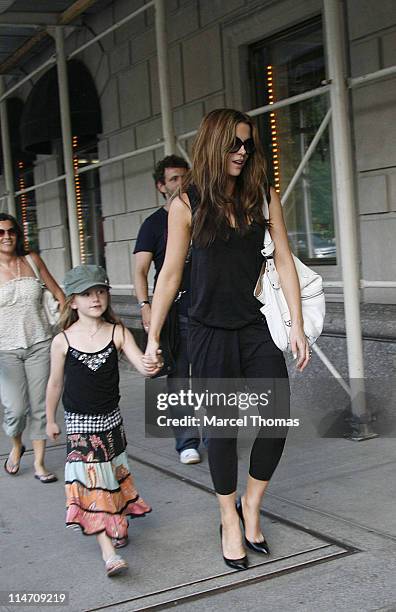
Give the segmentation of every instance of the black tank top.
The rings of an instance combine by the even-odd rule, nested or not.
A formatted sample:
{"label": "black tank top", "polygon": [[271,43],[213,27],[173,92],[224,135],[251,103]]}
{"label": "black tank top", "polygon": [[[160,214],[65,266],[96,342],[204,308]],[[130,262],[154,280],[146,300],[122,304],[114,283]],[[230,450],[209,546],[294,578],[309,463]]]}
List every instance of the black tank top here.
{"label": "black tank top", "polygon": [[92,414],[106,414],[117,408],[120,399],[119,390],[119,374],[117,349],[114,342],[114,324],[111,341],[102,349],[93,353],[81,352],[70,345],[65,332],[63,332],[68,344],[68,348],[64,368],[65,378],[63,395],[62,399],[65,410],[73,413]]}
{"label": "black tank top", "polygon": [[[261,250],[263,246],[264,232],[264,227],[254,221],[246,234],[242,235],[236,230],[231,229],[229,239],[216,238],[209,247],[202,248],[192,244],[191,297],[190,318],[210,327],[229,329],[239,329],[257,320],[262,316],[259,310],[260,304],[253,294],[263,261]],[[190,186],[187,191],[191,205],[193,216],[200,202],[199,195],[195,186]]]}

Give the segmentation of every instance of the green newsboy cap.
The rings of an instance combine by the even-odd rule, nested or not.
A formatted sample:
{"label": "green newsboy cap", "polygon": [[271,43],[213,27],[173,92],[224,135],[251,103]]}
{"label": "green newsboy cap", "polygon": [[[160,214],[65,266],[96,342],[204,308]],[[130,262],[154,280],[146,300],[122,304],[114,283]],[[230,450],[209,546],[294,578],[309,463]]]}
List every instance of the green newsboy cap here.
{"label": "green newsboy cap", "polygon": [[105,270],[101,266],[95,265],[80,265],[73,268],[66,273],[63,283],[66,297],[68,297],[73,294],[81,293],[95,286],[102,286],[110,288],[109,281]]}

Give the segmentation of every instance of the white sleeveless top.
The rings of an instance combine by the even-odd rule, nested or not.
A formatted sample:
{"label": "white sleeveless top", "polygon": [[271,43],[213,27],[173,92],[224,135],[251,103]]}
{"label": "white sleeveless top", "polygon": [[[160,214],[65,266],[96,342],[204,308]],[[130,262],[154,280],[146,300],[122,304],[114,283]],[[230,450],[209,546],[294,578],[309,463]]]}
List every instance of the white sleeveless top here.
{"label": "white sleeveless top", "polygon": [[41,282],[35,277],[21,277],[18,269],[18,277],[10,280],[0,286],[0,350],[4,351],[30,347],[39,342],[49,339],[52,335],[42,304],[42,291]]}

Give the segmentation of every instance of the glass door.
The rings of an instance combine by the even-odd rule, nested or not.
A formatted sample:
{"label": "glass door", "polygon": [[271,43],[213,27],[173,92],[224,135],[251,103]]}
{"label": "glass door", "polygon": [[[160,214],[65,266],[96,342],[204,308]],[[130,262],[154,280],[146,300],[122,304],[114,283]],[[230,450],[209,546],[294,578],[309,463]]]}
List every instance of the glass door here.
{"label": "glass door", "polygon": [[[325,78],[325,66],[321,20],[316,19],[255,44],[249,50],[252,77],[251,90],[253,107],[263,106],[319,87]],[[336,264],[336,250],[332,200],[331,167],[329,136],[326,130],[286,204],[284,210],[292,250],[301,258],[316,264]],[[271,183],[279,193],[284,193],[327,111],[327,96],[318,96],[258,117],[259,130],[268,162]]]}

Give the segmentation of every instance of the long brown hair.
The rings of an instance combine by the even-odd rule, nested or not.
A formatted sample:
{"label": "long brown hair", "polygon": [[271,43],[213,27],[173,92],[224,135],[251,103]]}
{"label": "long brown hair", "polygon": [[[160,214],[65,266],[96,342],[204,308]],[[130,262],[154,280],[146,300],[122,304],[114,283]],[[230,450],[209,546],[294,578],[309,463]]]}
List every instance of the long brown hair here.
{"label": "long brown hair", "polygon": [[[245,234],[250,223],[255,221],[264,226],[263,203],[264,193],[268,187],[265,160],[257,129],[249,116],[239,111],[231,109],[216,109],[207,114],[202,121],[192,148],[192,168],[187,176],[183,188],[184,192],[190,183],[194,184],[199,193],[200,203],[193,217],[192,238],[197,245],[203,247],[209,246],[216,237],[227,239],[230,232],[229,218],[234,218],[237,231]],[[241,174],[237,177],[235,191],[232,197],[225,194],[228,181],[227,165],[229,152],[235,140],[237,124],[244,123],[250,126],[252,139],[255,145],[255,152],[249,155]]]}
{"label": "long brown hair", "polygon": [[[64,330],[68,329],[72,325],[79,319],[77,309],[73,309],[71,305],[76,295],[77,294],[73,294],[67,297],[61,311],[59,320],[58,325],[59,329]],[[114,312],[111,306],[111,297],[108,291],[108,303],[107,307],[105,311],[102,315],[103,320],[109,323],[116,324],[120,324],[124,329],[124,326],[120,319]]]}

